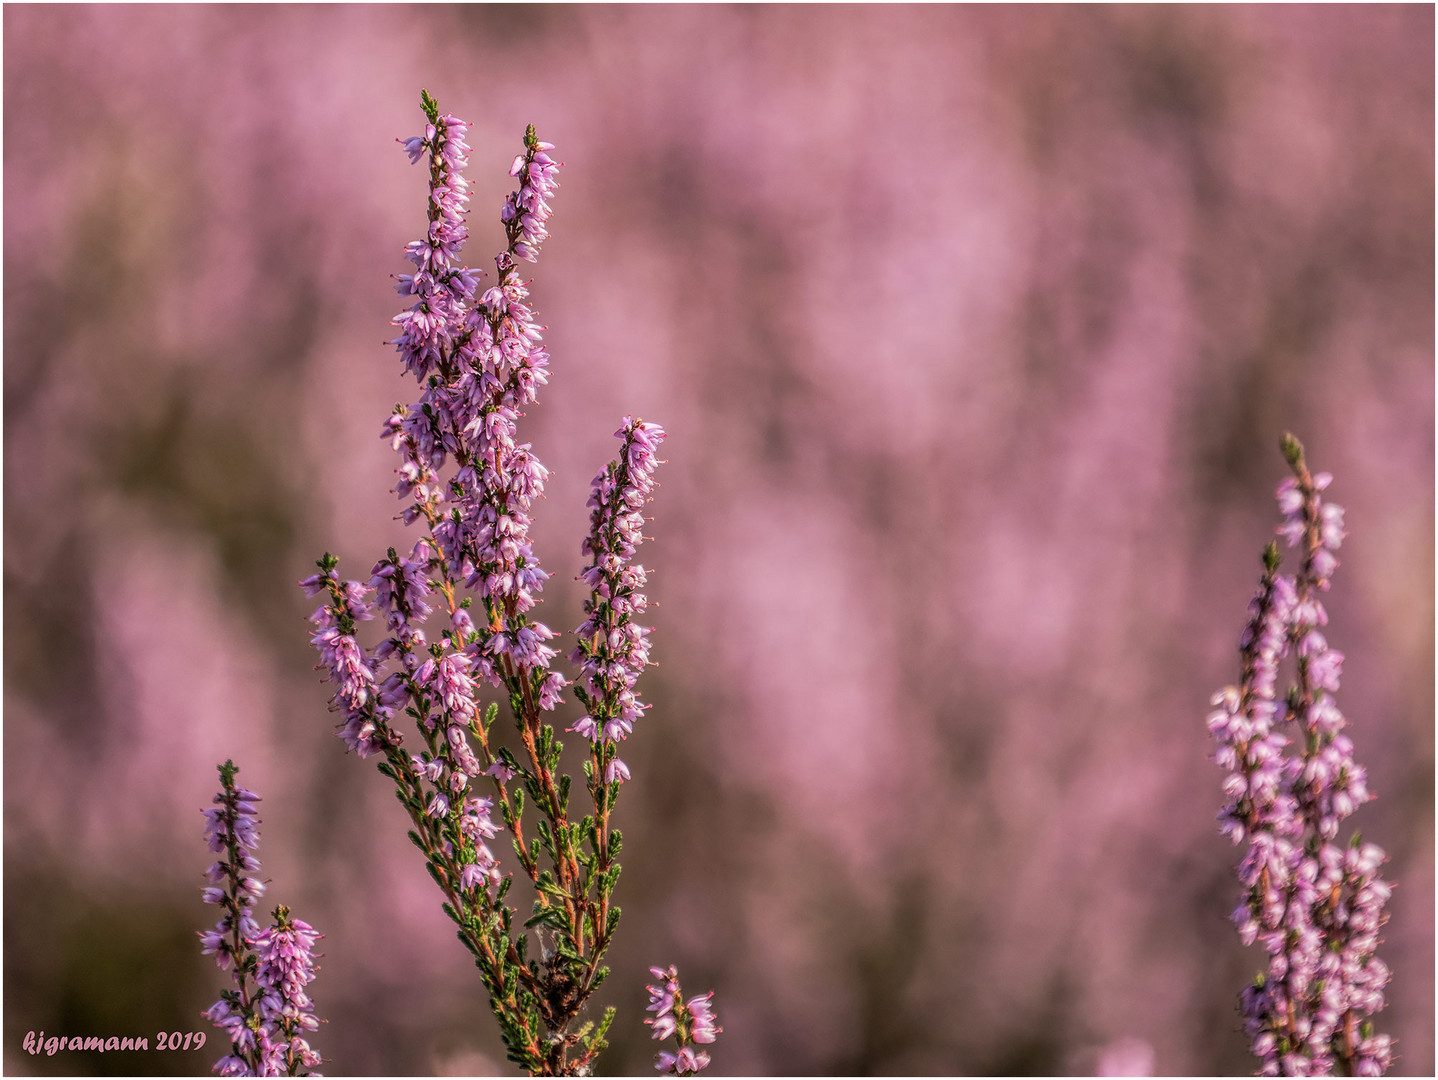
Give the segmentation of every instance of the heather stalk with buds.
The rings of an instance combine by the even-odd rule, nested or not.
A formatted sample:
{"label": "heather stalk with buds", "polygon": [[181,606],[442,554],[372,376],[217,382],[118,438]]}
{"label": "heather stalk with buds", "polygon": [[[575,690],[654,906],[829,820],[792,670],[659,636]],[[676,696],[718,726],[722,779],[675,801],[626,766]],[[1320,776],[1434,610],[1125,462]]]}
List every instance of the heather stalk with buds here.
{"label": "heather stalk with buds", "polygon": [[[583,770],[593,811],[575,821],[570,808],[571,777],[561,769],[562,745],[546,716],[563,703],[568,682],[552,665],[557,635],[532,615],[546,579],[530,540],[531,509],[549,474],[518,434],[518,422],[548,379],[549,358],[517,265],[536,260],[547,231],[558,166],[531,126],[509,172],[519,183],[499,215],[506,239],[492,287],[459,260],[467,229],[467,124],[447,114],[424,92],[425,134],[401,141],[412,162],[428,160],[428,234],[405,249],[414,271],[398,278],[397,291],[414,302],[394,320],[401,363],[422,388],[415,404],[395,406],[381,433],[400,458],[395,492],[404,505],[400,518],[422,532],[406,556],[391,547],[365,581],[342,579],[328,553],[301,587],[323,600],[311,618],[321,668],[336,686],[331,705],[341,718],[337,733],[359,757],[376,757],[411,820],[411,836],[443,896],[443,906],[479,969],[510,1058],[537,1076],[589,1073],[614,1014],[610,1008],[599,1023],[580,1023],[580,1013],[609,973],[602,962],[620,917],[613,900],[622,836],[610,826],[614,803],[630,773],[616,751],[645,709],[634,687],[649,658],[648,629],[633,621],[646,608],[644,568],[634,564],[663,429],[628,417],[618,433],[621,455],[594,479],[583,579],[591,591],[572,657],[582,675],[573,691],[587,714],[568,727],[590,743]],[[523,921],[509,899],[516,877],[490,845],[502,831],[533,901]],[[358,643],[359,623],[383,620],[383,639],[370,651]],[[407,750],[400,724],[412,720],[419,742]],[[511,736],[497,722],[503,705],[514,725]]]}
{"label": "heather stalk with buds", "polygon": [[203,955],[214,955],[221,970],[231,970],[234,982],[204,1014],[229,1035],[232,1049],[213,1068],[222,1075],[257,1076],[320,1075],[311,1071],[323,1062],[302,1034],[318,1028],[312,1002],[304,990],[316,972],[314,947],[320,936],[306,923],[293,917],[283,904],[274,910],[274,923],[262,932],[253,917],[253,906],[265,889],[255,851],[258,844],[257,794],[235,786],[236,766],[229,760],[219,768],[222,788],[214,800],[216,806],[204,811],[207,821],[205,835],[210,849],[221,856],[206,872],[211,885],[204,889],[204,902],[222,906],[224,913],[214,929],[200,933]]}
{"label": "heather stalk with buds", "polygon": [[[1346,846],[1336,842],[1342,821],[1371,796],[1335,699],[1344,655],[1330,647],[1321,629],[1329,621],[1319,594],[1328,590],[1344,535],[1343,510],[1322,498],[1333,477],[1309,472],[1301,444],[1289,434],[1282,447],[1294,475],[1276,490],[1283,523],[1277,532],[1299,553],[1296,574],[1281,575],[1279,545],[1270,542],[1263,558],[1264,572],[1241,643],[1241,683],[1216,694],[1207,727],[1217,744],[1213,759],[1230,773],[1224,786],[1228,800],[1220,816],[1223,833],[1249,847],[1237,870],[1245,893],[1232,917],[1245,944],[1263,943],[1269,964],[1239,999],[1261,1075],[1382,1075],[1392,1063],[1391,1039],[1374,1032],[1371,1017],[1382,1008],[1389,969],[1375,954],[1391,888],[1378,874],[1385,852],[1354,834]],[[1280,696],[1281,667],[1288,658],[1291,683]]]}

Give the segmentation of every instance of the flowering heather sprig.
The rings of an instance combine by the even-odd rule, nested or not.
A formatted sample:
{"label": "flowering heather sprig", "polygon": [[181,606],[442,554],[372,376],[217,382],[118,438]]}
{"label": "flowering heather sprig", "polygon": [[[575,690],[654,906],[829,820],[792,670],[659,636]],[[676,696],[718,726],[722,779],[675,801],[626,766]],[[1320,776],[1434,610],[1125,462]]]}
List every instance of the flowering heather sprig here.
{"label": "flowering heather sprig", "polygon": [[309,618],[317,628],[311,639],[320,654],[320,669],[328,672],[328,679],[339,687],[331,700],[331,709],[344,717],[337,734],[362,758],[379,753],[385,741],[384,726],[393,710],[377,702],[374,664],[359,645],[355,636],[355,623],[373,618],[373,614],[366,598],[370,590],[357,581],[341,582],[334,573],[337,561],[327,553],[319,562],[321,572],[299,582],[308,597],[325,592],[329,598]]}
{"label": "flowering heather sprig", "polygon": [[431,174],[428,235],[407,245],[406,256],[415,266],[415,273],[398,278],[397,292],[418,298],[413,307],[393,320],[402,332],[396,341],[407,368],[421,381],[442,365],[454,346],[453,332],[462,319],[463,305],[472,299],[477,279],[469,269],[455,263],[467,235],[464,217],[468,202],[468,184],[461,172],[469,163],[464,138],[469,126],[453,116],[433,117],[424,135],[402,140],[412,163],[429,153]]}
{"label": "flowering heather sprig", "polygon": [[321,936],[306,922],[291,917],[289,909],[281,905],[274,912],[275,923],[260,934],[253,944],[258,963],[256,976],[259,992],[259,1014],[266,1036],[262,1053],[262,1071],[264,1075],[314,1075],[307,1071],[321,1064],[323,1058],[311,1048],[301,1032],[317,1030],[319,1022],[313,1012],[313,1003],[304,988],[315,979],[314,946]]}
{"label": "flowering heather sprig", "polygon": [[[1378,874],[1385,853],[1356,834],[1345,848],[1335,843],[1342,821],[1371,797],[1335,700],[1343,658],[1317,629],[1328,622],[1319,594],[1328,589],[1344,534],[1342,508],[1321,499],[1333,477],[1308,472],[1301,444],[1289,435],[1282,447],[1294,474],[1276,490],[1283,521],[1277,532],[1301,553],[1297,575],[1281,575],[1278,545],[1270,542],[1264,554],[1264,573],[1241,644],[1242,682],[1217,694],[1207,726],[1218,745],[1212,757],[1230,774],[1223,787],[1229,799],[1220,815],[1222,832],[1249,847],[1237,870],[1246,893],[1232,916],[1245,945],[1261,940],[1269,956],[1268,967],[1239,998],[1261,1075],[1382,1075],[1392,1063],[1391,1039],[1374,1033],[1369,1017],[1382,1008],[1389,969],[1375,954],[1391,888]],[[1293,683],[1281,699],[1277,690],[1282,660],[1293,656]]]}
{"label": "flowering heather sprig", "polygon": [[712,1007],[713,992],[693,997],[686,1002],[683,997],[675,966],[665,968],[654,967],[650,969],[658,984],[645,986],[651,996],[646,1010],[655,1014],[643,1021],[651,1027],[652,1039],[661,1040],[674,1036],[677,1045],[674,1053],[664,1049],[657,1055],[655,1067],[658,1072],[673,1075],[689,1075],[705,1068],[710,1062],[709,1053],[695,1049],[695,1044],[712,1044],[723,1029],[718,1026]]}
{"label": "flowering heather sprig", "polygon": [[581,679],[574,692],[589,713],[571,727],[595,745],[595,766],[606,784],[626,780],[630,772],[615,755],[614,744],[627,738],[646,707],[635,694],[634,685],[648,662],[650,629],[632,621],[648,607],[642,590],[648,580],[643,566],[630,564],[642,540],[643,508],[656,486],[652,476],[660,463],[655,453],[666,432],[658,425],[627,417],[615,436],[623,442],[619,457],[596,476],[590,489],[591,526],[581,550],[593,559],[580,576],[591,592],[585,606],[587,618],[575,631],[578,643],[569,658],[580,667]]}
{"label": "flowering heather sprig", "polygon": [[[532,503],[542,496],[549,473],[518,434],[518,422],[548,379],[549,358],[517,264],[534,261],[546,236],[558,165],[531,126],[509,172],[519,183],[500,212],[507,243],[496,259],[497,281],[481,291],[482,274],[463,265],[469,128],[423,93],[426,133],[402,141],[411,161],[429,164],[428,231],[405,249],[415,272],[399,277],[396,290],[413,304],[394,319],[401,362],[421,387],[418,402],[394,407],[381,432],[400,459],[394,491],[404,505],[400,518],[424,531],[406,558],[392,548],[374,565],[368,584],[340,580],[332,555],[319,560],[319,573],[301,582],[307,593],[327,598],[312,617],[322,668],[337,687],[331,705],[342,717],[338,733],[360,757],[378,756],[412,822],[411,840],[419,847],[485,983],[511,1059],[538,1075],[589,1071],[614,1014],[611,1008],[599,1024],[577,1025],[579,1014],[609,972],[601,962],[620,916],[612,901],[622,837],[608,825],[614,799],[628,772],[613,749],[643,710],[633,682],[648,660],[647,630],[630,620],[645,609],[643,568],[627,566],[637,544],[662,428],[625,419],[622,457],[596,480],[595,531],[584,549],[594,556],[580,696],[595,734],[585,772],[596,813],[569,820],[570,777],[559,770],[562,747],[545,717],[562,702],[567,681],[552,667],[555,633],[531,615],[547,577],[529,539]],[[503,829],[535,896],[530,915],[518,928],[505,898],[514,881],[488,843]],[[509,705],[520,746],[504,748],[494,727],[501,703],[480,700],[488,688]],[[370,654],[357,643],[356,625],[382,615],[386,636]],[[396,721],[414,719],[421,745],[407,751]],[[540,956],[530,959],[528,929],[535,930]]]}
{"label": "flowering heather sprig", "polygon": [[266,888],[259,878],[257,795],[234,784],[237,767],[229,760],[219,768],[222,788],[213,801],[218,805],[206,811],[205,837],[211,850],[222,855],[206,872],[211,884],[202,891],[205,902],[222,906],[226,911],[213,930],[200,932],[203,955],[214,955],[219,968],[232,971],[235,988],[222,990],[220,999],[203,1014],[230,1036],[232,1050],[213,1067],[221,1075],[303,1076],[323,1061],[298,1032],[317,1028],[312,1003],[303,989],[315,976],[311,951],[318,936],[308,924],[290,918],[287,907],[276,908],[274,925],[262,932],[253,917],[253,905]]}

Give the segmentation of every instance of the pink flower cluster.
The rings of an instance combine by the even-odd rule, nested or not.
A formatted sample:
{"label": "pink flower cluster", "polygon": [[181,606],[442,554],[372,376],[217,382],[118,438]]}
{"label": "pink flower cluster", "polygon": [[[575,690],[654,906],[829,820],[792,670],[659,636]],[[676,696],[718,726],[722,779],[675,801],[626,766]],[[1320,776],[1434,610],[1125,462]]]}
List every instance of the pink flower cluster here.
{"label": "pink flower cluster", "polygon": [[[497,259],[498,283],[476,297],[481,274],[456,263],[466,234],[463,215],[467,202],[465,123],[446,115],[419,137],[404,141],[413,161],[427,151],[431,157],[430,234],[406,248],[417,273],[399,278],[399,293],[418,297],[414,305],[393,320],[402,332],[394,342],[405,365],[425,387],[417,403],[395,411],[382,431],[402,460],[395,492],[407,502],[405,521],[427,518],[448,579],[479,591],[487,616],[480,628],[490,661],[523,669],[545,669],[554,652],[541,643],[554,635],[541,624],[526,625],[515,617],[531,609],[546,577],[528,539],[531,503],[542,494],[548,474],[527,443],[517,442],[517,421],[547,379],[548,357],[514,259],[533,261],[545,236],[558,164],[546,153],[553,147],[530,136],[511,170],[521,186],[507,198],[502,215],[510,242]],[[447,485],[439,482],[439,471],[452,458],[457,472]],[[554,697],[564,683],[556,681],[546,696]]]}
{"label": "pink flower cluster", "polygon": [[337,734],[362,758],[380,752],[383,746],[376,720],[392,714],[392,707],[377,706],[375,664],[359,645],[355,636],[355,623],[374,617],[368,599],[369,590],[359,581],[339,582],[330,567],[299,582],[308,597],[325,591],[329,598],[309,618],[317,628],[311,639],[320,655],[320,667],[338,688],[331,700],[331,709],[344,717]]}
{"label": "pink flower cluster", "polygon": [[204,903],[221,905],[226,910],[214,928],[200,933],[203,955],[214,955],[221,970],[229,970],[260,930],[253,916],[254,903],[265,892],[265,885],[257,876],[261,867],[255,853],[259,842],[257,807],[259,796],[247,789],[234,787],[232,771],[226,779],[222,766],[223,787],[213,800],[216,805],[202,811],[206,819],[205,837],[209,850],[222,856],[207,869],[207,879],[211,884],[203,890]]}
{"label": "pink flower cluster", "polygon": [[554,178],[560,163],[553,160],[547,152],[555,147],[548,143],[534,143],[529,154],[517,156],[510,169],[510,176],[522,179],[521,189],[511,194],[502,212],[502,220],[508,225],[518,224],[520,239],[512,248],[514,256],[531,262],[535,261],[538,248],[548,234],[545,224],[552,213],[546,200],[558,184]]}
{"label": "pink flower cluster", "polygon": [[[1220,816],[1222,832],[1249,847],[1237,870],[1246,892],[1232,917],[1245,944],[1261,941],[1269,957],[1268,968],[1240,997],[1247,1030],[1264,1075],[1329,1075],[1337,1068],[1351,1075],[1381,1075],[1391,1065],[1391,1040],[1373,1032],[1369,1017],[1382,1008],[1389,969],[1375,954],[1391,888],[1379,875],[1384,851],[1355,837],[1346,847],[1335,843],[1341,822],[1371,797],[1335,699],[1343,657],[1318,629],[1328,621],[1319,593],[1328,588],[1344,533],[1342,509],[1320,497],[1333,478],[1325,473],[1309,476],[1298,443],[1290,438],[1284,445],[1296,475],[1277,489],[1283,523],[1278,532],[1301,553],[1302,566],[1295,576],[1280,575],[1277,545],[1265,552],[1265,573],[1241,643],[1242,681],[1216,694],[1207,726],[1218,745],[1212,757],[1230,773],[1223,786],[1228,800]],[[1292,656],[1295,684],[1279,697],[1280,665]]]}
{"label": "pink flower cluster", "polygon": [[[402,331],[394,343],[407,370],[425,387],[415,405],[396,408],[381,432],[401,458],[395,492],[407,503],[403,519],[424,522],[429,530],[406,559],[392,552],[375,566],[369,588],[322,573],[300,583],[311,595],[328,589],[331,600],[313,616],[322,664],[339,688],[333,706],[345,716],[338,734],[362,757],[378,752],[384,743],[380,732],[396,711],[424,695],[439,706],[438,718],[423,709],[427,723],[443,722],[456,755],[455,775],[473,776],[483,769],[453,736],[475,718],[474,684],[507,685],[549,710],[559,704],[566,681],[551,670],[553,630],[526,617],[546,579],[529,539],[531,505],[542,494],[548,473],[526,443],[517,442],[517,421],[547,378],[548,357],[514,259],[533,259],[546,234],[557,164],[531,132],[511,172],[521,181],[502,212],[510,244],[498,257],[499,283],[477,296],[481,274],[459,264],[460,249],[467,237],[466,123],[446,115],[403,143],[413,162],[430,156],[429,231],[405,249],[416,271],[399,279],[398,291],[416,301],[393,321]],[[368,658],[354,641],[353,623],[371,617],[370,588],[391,636]],[[449,608],[450,628],[429,649],[423,630],[435,585]],[[475,591],[483,618],[455,598],[460,584]],[[380,668],[394,657],[399,665],[379,680]],[[443,482],[439,473],[452,459],[454,474]]]}
{"label": "pink flower cluster", "polygon": [[662,1051],[656,1057],[656,1071],[673,1075],[690,1075],[709,1065],[709,1053],[695,1049],[695,1044],[712,1044],[722,1029],[717,1024],[712,1007],[713,991],[684,1001],[675,966],[664,968],[654,967],[650,969],[659,984],[646,986],[651,998],[646,1010],[655,1014],[644,1022],[651,1027],[653,1039],[661,1040],[674,1036],[677,1044],[676,1052]]}
{"label": "pink flower cluster", "polygon": [[314,946],[321,936],[305,921],[291,918],[288,910],[282,906],[276,910],[276,923],[265,930],[253,943],[258,961],[256,976],[259,992],[258,1011],[261,1021],[261,1075],[296,1075],[295,1069],[311,1070],[321,1064],[322,1059],[299,1032],[317,1030],[319,1023],[313,1012],[313,1003],[304,988],[315,979]]}
{"label": "pink flower cluster", "polygon": [[310,1071],[323,1062],[300,1032],[317,1030],[318,1023],[305,987],[313,980],[315,971],[313,947],[320,935],[281,906],[275,910],[275,923],[262,932],[251,914],[255,900],[265,892],[255,851],[258,843],[257,794],[234,785],[235,766],[231,761],[220,767],[222,789],[215,799],[216,807],[207,810],[205,835],[211,850],[222,854],[206,873],[211,884],[203,890],[204,901],[227,909],[213,930],[201,932],[202,954],[215,956],[220,969],[232,971],[234,983],[203,1015],[225,1031],[231,1040],[230,1052],[217,1062],[213,1071],[229,1076],[319,1075]]}
{"label": "pink flower cluster", "polygon": [[[656,486],[652,476],[660,463],[655,453],[666,432],[658,425],[627,417],[615,436],[623,442],[619,457],[596,476],[590,489],[591,527],[581,549],[593,560],[580,576],[592,592],[585,608],[588,617],[575,631],[578,642],[570,657],[580,667],[581,680],[576,692],[589,712],[570,728],[595,743],[613,744],[626,739],[646,707],[635,694],[635,683],[648,662],[650,629],[632,620],[647,608],[645,569],[630,562],[643,539],[643,508]],[[605,766],[604,782],[628,780],[629,770],[619,758],[610,756]]]}
{"label": "pink flower cluster", "polygon": [[468,201],[468,184],[461,173],[468,163],[465,135],[469,126],[451,115],[427,126],[425,135],[402,140],[413,164],[427,153],[432,156],[428,232],[424,239],[412,241],[406,248],[406,257],[415,267],[415,273],[398,278],[397,292],[418,298],[412,308],[393,319],[402,332],[397,342],[408,370],[422,381],[441,367],[453,350],[455,330],[462,324],[465,305],[471,301],[477,281],[476,275],[456,262],[468,234],[464,219]]}

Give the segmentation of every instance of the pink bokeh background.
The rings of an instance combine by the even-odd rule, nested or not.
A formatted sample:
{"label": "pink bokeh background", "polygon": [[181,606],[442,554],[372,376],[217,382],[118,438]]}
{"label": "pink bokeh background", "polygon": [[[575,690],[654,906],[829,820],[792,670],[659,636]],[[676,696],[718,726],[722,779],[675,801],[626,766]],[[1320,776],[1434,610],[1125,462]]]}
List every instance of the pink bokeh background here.
{"label": "pink bokeh background", "polygon": [[381,420],[413,391],[388,345],[402,246],[422,231],[425,178],[393,141],[420,130],[419,87],[472,123],[471,264],[490,267],[509,164],[530,121],[567,162],[533,292],[553,358],[552,379],[523,430],[553,475],[533,533],[552,578],[541,614],[556,629],[577,625],[586,491],[627,412],[671,431],[643,563],[653,569],[651,712],[627,748],[621,928],[603,1001],[619,1007],[607,1072],[646,1073],[653,1050],[640,1023],[648,964],[677,962],[687,988],[717,990],[716,1074],[1054,1074],[1150,1067],[1161,1074],[1250,1073],[1235,997],[1262,961],[1229,927],[1237,853],[1216,831],[1222,773],[1206,759],[1208,696],[1238,676],[1237,641],[1273,525],[1282,431],[1298,433],[1349,515],[1328,636],[1347,656],[1341,701],[1377,798],[1353,823],[1391,854],[1390,1003],[1378,1026],[1398,1037],[1399,1073],[1432,1075],[1434,1064],[1434,27],[1431,7],[175,7],[7,6],[5,29],[5,1070],[9,1073],[204,1073],[220,1051],[30,1057],[19,1048],[26,1031],[109,1036],[198,1029],[222,982],[192,934],[216,915],[202,904],[202,817],[225,757],[265,798],[262,855],[271,893],[326,933],[316,1041],[332,1074],[507,1072],[492,1018],[382,779],[333,740],[295,583],[328,548],[355,577],[401,538]]}

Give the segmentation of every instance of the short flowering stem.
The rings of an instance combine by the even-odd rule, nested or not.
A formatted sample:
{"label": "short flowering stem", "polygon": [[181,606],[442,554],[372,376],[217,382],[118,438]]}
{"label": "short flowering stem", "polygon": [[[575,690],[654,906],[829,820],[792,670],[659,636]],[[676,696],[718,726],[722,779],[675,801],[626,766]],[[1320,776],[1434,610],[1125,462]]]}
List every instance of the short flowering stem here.
{"label": "short flowering stem", "polygon": [[266,1075],[312,1075],[309,1070],[321,1063],[321,1058],[308,1044],[304,1033],[318,1029],[318,1023],[305,987],[315,978],[314,947],[320,937],[309,924],[292,917],[289,909],[282,905],[274,910],[274,923],[257,938],[255,947],[259,962],[256,979],[261,990],[260,1013],[268,1027],[263,1066]]}
{"label": "short flowering stem", "polygon": [[[1263,1075],[1382,1074],[1391,1062],[1391,1040],[1374,1034],[1366,1018],[1382,1008],[1388,969],[1375,955],[1390,887],[1376,874],[1384,852],[1355,835],[1345,849],[1334,842],[1343,820],[1371,797],[1335,699],[1343,659],[1318,629],[1329,621],[1319,595],[1328,588],[1344,533],[1342,509],[1321,499],[1333,477],[1308,472],[1301,443],[1288,435],[1282,448],[1294,475],[1278,486],[1277,497],[1284,521],[1277,532],[1302,553],[1296,576],[1281,575],[1278,545],[1270,543],[1264,555],[1264,574],[1241,645],[1242,680],[1215,696],[1208,724],[1217,744],[1213,759],[1230,772],[1224,786],[1229,799],[1220,817],[1223,832],[1249,847],[1237,870],[1246,892],[1232,917],[1245,944],[1262,942],[1269,956],[1269,966],[1240,997],[1248,1032]],[[1293,683],[1281,698],[1277,691],[1281,662],[1292,653]]]}
{"label": "short flowering stem", "polygon": [[207,819],[206,837],[212,850],[224,854],[210,869],[208,879],[219,886],[205,890],[205,902],[219,904],[225,912],[214,930],[201,934],[203,953],[214,954],[220,968],[232,968],[235,990],[227,990],[206,1015],[231,1034],[232,1052],[217,1068],[261,1075],[261,1049],[254,1034],[259,1026],[253,982],[258,962],[250,944],[260,931],[251,914],[255,899],[263,890],[263,884],[249,875],[259,870],[254,852],[258,839],[255,805],[260,799],[252,792],[236,787],[234,779],[238,769],[231,760],[218,767],[222,788],[214,800],[218,809],[205,811]]}
{"label": "short flowering stem", "polygon": [[226,989],[205,1015],[230,1035],[231,1051],[213,1067],[224,1075],[305,1076],[323,1060],[308,1044],[304,1034],[319,1027],[305,987],[317,971],[312,948],[320,936],[306,923],[292,917],[284,905],[274,909],[275,922],[262,932],[252,916],[253,903],[265,890],[259,877],[257,795],[234,785],[237,769],[231,760],[219,767],[222,791],[215,797],[216,809],[206,810],[206,838],[212,851],[225,853],[207,872],[212,886],[204,890],[204,901],[222,906],[226,912],[213,930],[200,933],[203,954],[214,954],[221,969],[233,968],[234,989]]}
{"label": "short flowering stem", "polygon": [[709,1053],[696,1049],[697,1045],[713,1043],[722,1030],[712,1009],[713,992],[685,1000],[678,981],[677,970],[672,966],[666,968],[650,968],[658,983],[646,987],[650,994],[650,1001],[646,1009],[656,1015],[645,1019],[645,1024],[651,1027],[651,1037],[657,1040],[676,1039],[676,1051],[663,1050],[657,1055],[655,1067],[660,1073],[672,1075],[691,1075],[708,1066]]}

